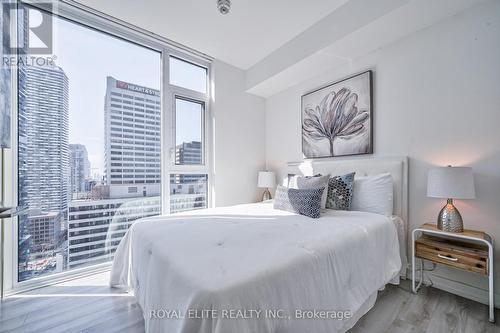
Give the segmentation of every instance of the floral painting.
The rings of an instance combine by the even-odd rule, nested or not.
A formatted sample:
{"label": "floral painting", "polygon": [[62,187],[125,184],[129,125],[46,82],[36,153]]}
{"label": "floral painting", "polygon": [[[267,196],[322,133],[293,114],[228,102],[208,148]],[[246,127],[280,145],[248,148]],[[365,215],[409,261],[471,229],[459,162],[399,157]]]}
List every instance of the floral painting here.
{"label": "floral painting", "polygon": [[372,71],[367,71],[302,96],[302,147],[303,153],[306,158],[333,157],[350,155],[368,154],[373,152],[372,141]]}

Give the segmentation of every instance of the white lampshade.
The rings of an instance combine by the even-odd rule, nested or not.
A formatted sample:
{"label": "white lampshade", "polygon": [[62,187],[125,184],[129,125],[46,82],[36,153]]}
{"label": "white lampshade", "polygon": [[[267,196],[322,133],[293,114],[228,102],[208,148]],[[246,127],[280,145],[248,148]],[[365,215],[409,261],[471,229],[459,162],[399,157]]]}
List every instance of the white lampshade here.
{"label": "white lampshade", "polygon": [[427,193],[428,197],[457,199],[475,199],[475,191],[472,168],[468,167],[453,167],[449,166],[447,167],[438,167],[430,169],[428,174]]}
{"label": "white lampshade", "polygon": [[258,187],[263,188],[274,188],[275,184],[275,176],[274,172],[268,171],[260,171],[258,174]]}

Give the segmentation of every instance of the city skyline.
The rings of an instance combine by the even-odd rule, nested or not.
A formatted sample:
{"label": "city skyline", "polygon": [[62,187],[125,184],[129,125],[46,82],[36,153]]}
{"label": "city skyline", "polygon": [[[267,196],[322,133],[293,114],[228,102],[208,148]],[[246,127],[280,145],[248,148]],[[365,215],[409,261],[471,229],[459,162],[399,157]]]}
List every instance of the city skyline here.
{"label": "city skyline", "polygon": [[[19,259],[19,279],[23,280],[84,265],[91,265],[111,260],[121,238],[136,219],[161,214],[160,181],[160,92],[109,77],[104,104],[105,144],[106,176],[101,184],[92,181],[86,144],[69,143],[68,122],[68,92],[70,85],[64,70],[56,65],[49,68],[26,66],[20,69],[20,175],[20,201],[31,209],[27,215],[20,218]],[[202,174],[176,174],[170,176],[171,191],[170,211],[175,212],[207,207],[207,176]],[[176,162],[182,164],[200,164],[202,160],[202,141],[190,141],[176,146]]]}
{"label": "city skyline", "polygon": [[[40,66],[23,65],[19,70],[19,203],[29,207],[28,213],[19,218],[18,271],[20,281],[65,270],[82,265],[90,265],[110,259],[125,232],[137,219],[161,213],[160,185],[161,181],[161,119],[160,62],[159,53],[58,18],[55,22],[55,50],[57,63]],[[176,106],[176,156],[185,164],[202,164],[203,103],[178,98]],[[166,181],[171,183],[169,210],[175,212],[208,207],[207,174],[173,174]],[[122,51],[141,60],[120,57]],[[85,44],[93,44],[94,50],[86,49]],[[94,51],[97,46],[102,53]]]}
{"label": "city skyline", "polygon": [[[88,119],[103,119],[104,108],[102,102],[105,96],[108,75],[118,80],[160,91],[161,87],[161,54],[156,51],[113,36],[92,30],[61,18],[54,18],[54,36],[53,40],[56,65],[64,69],[71,87],[69,91],[69,144],[84,144],[87,148],[91,167],[91,176],[96,180],[101,180],[104,175],[104,126],[88,124]],[[174,134],[177,145],[183,142],[201,141],[202,130],[185,126]],[[184,124],[197,123],[201,125],[203,120],[199,113],[183,104],[183,112],[176,115],[178,122]],[[195,73],[185,71],[171,71],[172,81],[180,81],[197,87],[199,80]],[[113,61],[103,61],[109,57]]]}
{"label": "city skyline", "polygon": [[62,19],[54,19],[54,53],[57,65],[64,69],[71,87],[69,91],[69,143],[74,144],[85,144],[89,153],[89,160],[92,167],[91,174],[104,175],[104,125],[99,121],[97,126],[88,122],[89,119],[104,119],[104,107],[103,102],[106,90],[106,77],[112,76],[124,81],[154,89],[160,90],[161,57],[158,52],[144,47],[79,25]]}

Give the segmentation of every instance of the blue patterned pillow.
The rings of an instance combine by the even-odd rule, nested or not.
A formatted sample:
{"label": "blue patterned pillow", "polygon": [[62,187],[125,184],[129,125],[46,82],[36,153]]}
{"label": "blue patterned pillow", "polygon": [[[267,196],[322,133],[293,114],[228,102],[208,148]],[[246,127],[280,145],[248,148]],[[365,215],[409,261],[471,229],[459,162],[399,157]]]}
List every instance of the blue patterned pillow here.
{"label": "blue patterned pillow", "polygon": [[319,218],[321,209],[321,201],[324,188],[308,189],[297,189],[289,188],[279,185],[278,186],[275,195],[274,204],[273,208],[292,212],[313,218]]}
{"label": "blue patterned pillow", "polygon": [[353,187],[355,172],[340,176],[336,176],[329,179],[327,195],[326,206],[327,209],[342,210],[350,210],[351,203],[352,199]]}

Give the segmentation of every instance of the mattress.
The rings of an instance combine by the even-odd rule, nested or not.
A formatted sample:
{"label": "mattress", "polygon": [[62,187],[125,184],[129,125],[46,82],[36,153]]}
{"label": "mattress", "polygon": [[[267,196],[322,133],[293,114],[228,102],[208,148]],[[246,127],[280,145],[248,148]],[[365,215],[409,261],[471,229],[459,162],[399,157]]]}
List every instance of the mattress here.
{"label": "mattress", "polygon": [[144,219],[134,224],[128,231],[116,251],[111,274],[110,285],[131,288],[143,310],[147,332],[195,333],[274,332],[343,332],[352,326],[357,318],[373,305],[373,296],[389,282],[396,282],[401,268],[397,228],[391,218],[376,214],[361,212],[327,211],[318,220],[274,209],[269,202],[196,211]]}

